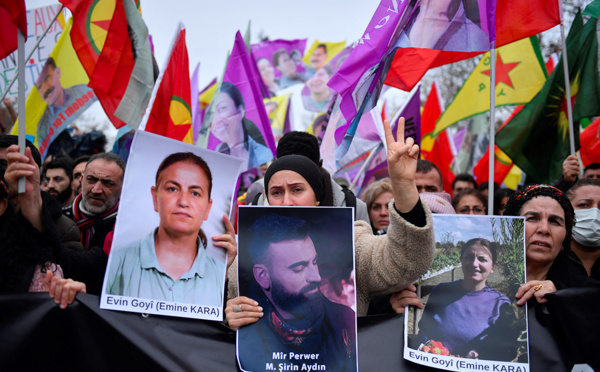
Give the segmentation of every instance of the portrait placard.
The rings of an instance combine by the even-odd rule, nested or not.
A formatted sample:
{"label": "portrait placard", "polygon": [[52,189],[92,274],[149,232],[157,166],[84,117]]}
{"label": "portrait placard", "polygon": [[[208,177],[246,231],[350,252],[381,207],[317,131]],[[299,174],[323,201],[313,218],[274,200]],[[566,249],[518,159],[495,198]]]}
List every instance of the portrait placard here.
{"label": "portrait placard", "polygon": [[237,333],[237,355],[240,368],[245,371],[271,371],[312,370],[357,371],[356,308],[354,273],[353,208],[307,207],[258,207],[248,206],[239,208],[239,244],[238,248],[239,272],[239,295],[255,299],[263,309],[263,316],[255,323],[241,327]]}
{"label": "portrait placard", "polygon": [[107,267],[101,299],[101,308],[134,312],[214,320],[222,320],[227,255],[225,249],[214,246],[212,237],[226,232],[223,216],[230,216],[236,183],[241,167],[242,160],[143,131],[137,131],[133,141],[125,173],[114,237]]}
{"label": "portrait placard", "polygon": [[515,217],[433,214],[436,245],[436,255],[430,269],[416,284],[417,294],[424,305],[423,310],[408,305],[405,313],[404,358],[419,364],[451,371],[529,371],[526,307],[517,305],[515,295],[520,285],[525,282],[525,249],[524,218]]}

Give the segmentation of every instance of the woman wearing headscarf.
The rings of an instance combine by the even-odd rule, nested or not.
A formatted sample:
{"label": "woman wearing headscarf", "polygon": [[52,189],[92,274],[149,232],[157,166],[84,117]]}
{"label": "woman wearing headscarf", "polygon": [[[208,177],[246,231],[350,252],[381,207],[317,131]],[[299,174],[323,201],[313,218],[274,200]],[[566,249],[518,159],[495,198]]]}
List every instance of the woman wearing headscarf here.
{"label": "woman wearing headscarf", "polygon": [[[388,148],[388,167],[391,179],[394,198],[389,205],[391,217],[388,234],[383,236],[373,236],[371,225],[363,221],[355,221],[355,253],[357,304],[357,315],[362,316],[366,315],[370,296],[374,294],[390,293],[405,287],[427,270],[433,259],[434,249],[434,238],[431,213],[428,207],[421,203],[414,180],[418,150],[412,138],[407,138],[404,142],[404,120],[400,119],[398,126],[398,141],[394,140],[388,121],[384,123]],[[332,205],[332,196],[326,192],[325,181],[318,167],[308,158],[296,155],[289,155],[278,159],[271,164],[265,176],[265,186],[266,200],[269,205],[284,206],[323,206]],[[237,297],[237,268],[233,264],[228,273],[229,283],[229,299],[225,312],[230,326],[234,329],[253,323],[263,316],[262,310],[254,300],[246,297]]]}
{"label": "woman wearing headscarf", "polygon": [[540,304],[546,302],[545,295],[557,290],[552,280],[555,274],[550,271],[552,266],[559,253],[564,250],[570,250],[571,237],[574,224],[574,211],[571,204],[561,191],[551,186],[543,185],[533,185],[520,192],[513,194],[508,201],[504,209],[503,216],[521,216],[525,217],[527,281],[517,292],[518,304],[522,305],[531,298],[535,298]]}
{"label": "woman wearing headscarf", "polygon": [[600,305],[600,287],[572,288],[561,279],[565,276],[564,268],[560,266],[561,258],[570,253],[572,239],[575,223],[575,213],[572,205],[563,192],[551,186],[541,185],[534,185],[512,195],[504,209],[504,215],[516,215],[525,217],[527,282],[520,287],[516,295],[519,306],[528,303],[530,363],[533,370],[548,371],[560,371],[571,370],[575,364],[589,364],[594,370],[600,368],[600,359],[597,353],[597,336],[600,331],[600,318],[597,310]]}

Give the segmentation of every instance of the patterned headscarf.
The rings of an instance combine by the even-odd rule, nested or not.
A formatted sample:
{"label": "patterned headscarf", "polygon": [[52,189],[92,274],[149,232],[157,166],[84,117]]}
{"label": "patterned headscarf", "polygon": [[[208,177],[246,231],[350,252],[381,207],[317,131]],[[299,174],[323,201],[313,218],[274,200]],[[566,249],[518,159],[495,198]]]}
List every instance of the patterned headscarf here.
{"label": "patterned headscarf", "polygon": [[528,186],[525,190],[513,194],[509,199],[503,210],[503,215],[510,216],[519,216],[523,205],[532,199],[540,196],[549,197],[557,201],[563,210],[565,215],[566,235],[563,244],[564,249],[569,251],[572,230],[575,223],[575,213],[572,205],[563,192],[553,186],[545,185],[534,185]]}

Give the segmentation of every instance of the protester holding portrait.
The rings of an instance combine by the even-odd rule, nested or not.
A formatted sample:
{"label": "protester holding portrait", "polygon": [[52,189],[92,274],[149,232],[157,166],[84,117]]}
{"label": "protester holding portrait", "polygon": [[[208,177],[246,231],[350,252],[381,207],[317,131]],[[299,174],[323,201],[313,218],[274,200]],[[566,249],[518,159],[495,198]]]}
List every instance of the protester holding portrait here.
{"label": "protester holding portrait", "polygon": [[[428,206],[421,204],[414,180],[418,150],[411,137],[404,140],[404,120],[400,119],[398,126],[398,142],[395,141],[388,122],[384,123],[388,145],[388,164],[394,198],[390,203],[390,227],[386,236],[374,236],[370,225],[363,221],[355,221],[355,227],[357,314],[362,317],[367,313],[369,298],[376,294],[391,293],[405,287],[427,270],[433,258],[434,242],[431,216]],[[276,160],[269,167],[265,176],[266,205],[285,206],[325,206],[332,205],[332,195],[327,194],[322,174],[317,165],[306,157],[295,155],[287,155]],[[263,317],[255,301],[246,297],[237,297],[237,272],[233,264],[228,273],[229,282],[228,295],[229,299],[225,312],[230,326],[234,329],[257,321]],[[241,311],[234,311],[234,306],[240,306]]]}
{"label": "protester holding portrait", "polygon": [[[536,366],[542,369],[571,370],[574,364],[588,363],[596,369],[600,364],[597,355],[597,349],[588,347],[591,341],[596,339],[600,325],[597,318],[597,308],[592,304],[600,304],[599,286],[590,286],[591,292],[573,291],[569,283],[564,282],[565,273],[560,262],[564,254],[569,254],[576,219],[572,204],[558,188],[545,185],[533,185],[512,195],[504,208],[503,215],[519,215],[525,217],[527,282],[520,287],[516,295],[519,300],[518,305],[528,304],[529,332],[549,341],[542,346],[530,342],[530,353],[537,356],[537,360],[544,364]],[[569,308],[571,312],[568,318],[563,315],[560,308]],[[573,308],[572,302],[589,304]],[[570,317],[576,314],[576,320]]]}

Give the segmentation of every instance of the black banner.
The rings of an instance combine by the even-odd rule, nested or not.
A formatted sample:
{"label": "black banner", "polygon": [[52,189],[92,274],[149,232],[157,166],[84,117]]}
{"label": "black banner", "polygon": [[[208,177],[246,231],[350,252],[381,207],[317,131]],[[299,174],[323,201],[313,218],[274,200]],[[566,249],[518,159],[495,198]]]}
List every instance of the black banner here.
{"label": "black banner", "polygon": [[[80,293],[73,304],[63,311],[44,292],[18,295],[0,296],[0,367],[6,371],[127,371],[138,370],[159,371],[239,371],[235,355],[235,333],[222,323],[208,321],[121,312],[99,309],[99,297]],[[570,290],[557,292],[554,307],[569,321],[554,331],[548,329],[549,324],[541,324],[533,314],[541,308],[531,309],[529,320],[531,335],[531,371],[571,371],[560,359],[561,352],[572,352],[576,346],[581,351],[577,359],[585,358],[591,366],[597,368],[598,328],[600,313],[597,306],[597,291],[582,288],[585,293]],[[403,359],[403,315],[358,317],[359,367],[361,371],[433,371],[434,369],[414,364]],[[558,346],[554,341],[557,336],[561,339],[568,327],[573,327],[576,322],[579,329],[573,331],[584,335],[585,345],[576,345],[578,337],[569,337],[570,346]],[[585,300],[588,306],[573,301],[573,296]]]}

